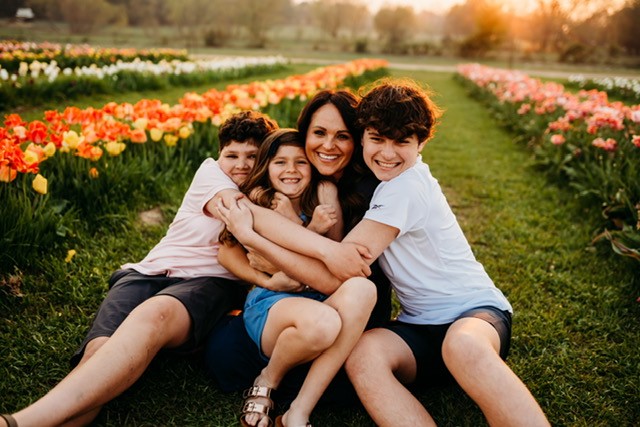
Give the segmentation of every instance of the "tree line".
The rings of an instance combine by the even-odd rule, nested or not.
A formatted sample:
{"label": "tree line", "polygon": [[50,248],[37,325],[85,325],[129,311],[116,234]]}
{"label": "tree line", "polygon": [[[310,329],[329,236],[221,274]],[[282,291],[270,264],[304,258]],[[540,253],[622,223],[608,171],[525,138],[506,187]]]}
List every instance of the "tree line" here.
{"label": "tree line", "polygon": [[55,22],[67,22],[70,33],[91,34],[105,26],[134,26],[152,30],[161,27],[175,27],[178,40],[164,41],[168,43],[183,42],[186,47],[207,46],[217,47],[230,46],[265,47],[287,28],[291,37],[314,42],[314,48],[330,46],[342,50],[403,54],[456,55],[467,57],[483,57],[498,51],[522,57],[547,54],[566,62],[594,62],[622,56],[640,56],[640,0],[534,0],[534,7],[526,12],[512,2],[496,0],[470,0],[454,6],[443,14],[419,11],[409,6],[385,6],[374,12],[369,9],[364,0],[309,0],[298,2],[290,0],[5,0],[0,5],[0,16],[13,16],[17,7],[31,7],[38,18]]}

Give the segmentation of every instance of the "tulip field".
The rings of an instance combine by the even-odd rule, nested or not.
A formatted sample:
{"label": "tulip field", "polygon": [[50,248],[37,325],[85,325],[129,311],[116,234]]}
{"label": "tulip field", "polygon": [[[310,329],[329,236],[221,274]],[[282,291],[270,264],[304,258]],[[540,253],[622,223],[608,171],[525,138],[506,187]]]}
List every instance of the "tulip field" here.
{"label": "tulip field", "polygon": [[124,203],[135,203],[135,199],[162,200],[162,192],[167,180],[175,179],[174,174],[184,174],[198,166],[202,158],[214,155],[216,148],[213,144],[217,127],[227,116],[242,109],[262,109],[280,122],[293,124],[298,110],[306,98],[320,88],[333,88],[349,80],[354,84],[364,75],[373,74],[384,68],[386,62],[378,60],[359,60],[342,65],[320,68],[305,75],[280,80],[228,86],[224,91],[212,90],[202,94],[186,93],[177,105],[170,106],[157,100],[142,100],[134,104],[111,102],[99,108],[81,109],[71,106],[58,110],[46,111],[42,120],[23,121],[18,114],[7,114],[0,130],[0,183],[0,194],[6,204],[0,227],[5,243],[0,253],[0,266],[24,265],[38,248],[46,248],[72,231],[68,223],[77,222],[77,214],[88,227]]}
{"label": "tulip field", "polygon": [[[305,101],[319,89],[347,87],[355,91],[383,76],[409,77],[429,86],[445,113],[423,155],[443,189],[475,253],[514,307],[514,329],[508,364],[530,389],[554,426],[632,426],[640,418],[640,358],[640,269],[640,102],[635,79],[602,80],[581,78],[540,80],[524,72],[461,62],[453,71],[406,70],[385,59],[358,59],[326,65],[295,65],[281,57],[216,57],[194,60],[183,50],[104,49],[92,46],[0,41],[0,343],[0,413],[14,411],[36,400],[67,374],[69,356],[75,351],[106,292],[108,275],[123,263],[139,261],[164,234],[196,169],[204,158],[217,156],[217,128],[231,113],[246,109],[262,110],[284,126],[292,126]],[[237,426],[242,393],[222,393],[204,373],[198,354],[185,357],[161,354],[132,388],[105,406],[92,426]],[[415,392],[441,426],[486,426],[482,413],[459,387],[454,386]],[[362,407],[319,407],[312,415],[313,426],[374,426]]]}
{"label": "tulip field", "polygon": [[[619,101],[614,102],[608,101],[608,93],[599,89],[581,90],[574,94],[568,91],[561,84],[534,79],[521,72],[496,69],[475,64],[459,66],[459,74],[471,88],[472,93],[486,104],[501,123],[513,131],[519,140],[534,150],[536,163],[559,180],[564,181],[589,205],[601,208],[601,232],[595,236],[595,240],[605,239],[610,241],[613,249],[616,253],[640,260],[640,124],[640,104],[627,105]],[[624,95],[633,84],[628,80],[623,80],[620,86],[609,84],[609,90],[620,88]],[[635,87],[640,87],[636,80]]]}

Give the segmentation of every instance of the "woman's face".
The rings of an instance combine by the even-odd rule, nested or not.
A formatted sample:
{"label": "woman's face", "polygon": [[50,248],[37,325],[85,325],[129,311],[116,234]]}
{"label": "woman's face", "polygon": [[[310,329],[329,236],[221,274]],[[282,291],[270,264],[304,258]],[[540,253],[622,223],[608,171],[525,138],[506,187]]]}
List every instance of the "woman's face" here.
{"label": "woman's face", "polygon": [[318,109],[312,116],[305,143],[305,151],[309,160],[323,176],[330,176],[337,180],[340,179],[354,152],[354,141],[341,116],[338,109],[332,104],[326,104]]}
{"label": "woman's face", "polygon": [[269,162],[268,169],[269,180],[274,189],[284,194],[290,199],[294,199],[299,198],[310,183],[311,179],[311,166],[305,155],[304,151],[301,147],[284,145],[279,147],[273,159]]}

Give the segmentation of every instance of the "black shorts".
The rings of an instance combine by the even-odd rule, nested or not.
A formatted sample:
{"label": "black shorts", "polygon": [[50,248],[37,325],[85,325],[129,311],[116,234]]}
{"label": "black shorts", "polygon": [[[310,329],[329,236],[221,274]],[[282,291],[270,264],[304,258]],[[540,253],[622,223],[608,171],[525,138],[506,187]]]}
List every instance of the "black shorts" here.
{"label": "black shorts", "polygon": [[214,325],[230,310],[242,308],[248,290],[243,282],[215,277],[179,278],[161,275],[151,276],[142,274],[132,269],[114,271],[109,280],[109,291],[99,308],[91,327],[81,346],[72,357],[70,363],[73,368],[79,363],[88,342],[98,337],[110,337],[132,311],[143,302],[157,295],[167,295],[178,299],[186,308],[192,322],[189,339],[182,345],[172,351],[187,352],[197,349]]}
{"label": "black shorts", "polygon": [[[411,324],[398,321],[394,321],[385,327],[401,337],[411,349],[417,363],[417,369],[415,386],[446,384],[454,380],[446,367],[442,357],[442,344],[448,330],[452,323],[440,325],[423,325]],[[500,338],[500,356],[504,361],[507,357],[510,345],[512,320],[511,313],[489,306],[485,306],[469,310],[461,314],[456,320],[469,317],[479,318],[488,322],[496,329]]]}

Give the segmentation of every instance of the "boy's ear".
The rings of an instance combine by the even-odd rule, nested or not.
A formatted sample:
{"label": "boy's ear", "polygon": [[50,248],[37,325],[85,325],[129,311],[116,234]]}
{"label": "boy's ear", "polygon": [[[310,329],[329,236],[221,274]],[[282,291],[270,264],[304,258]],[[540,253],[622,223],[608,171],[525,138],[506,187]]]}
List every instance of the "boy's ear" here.
{"label": "boy's ear", "polygon": [[418,151],[421,152],[426,145],[428,140],[424,139],[426,140],[424,140],[418,144]]}

